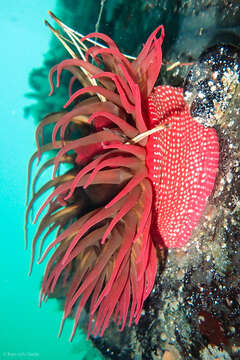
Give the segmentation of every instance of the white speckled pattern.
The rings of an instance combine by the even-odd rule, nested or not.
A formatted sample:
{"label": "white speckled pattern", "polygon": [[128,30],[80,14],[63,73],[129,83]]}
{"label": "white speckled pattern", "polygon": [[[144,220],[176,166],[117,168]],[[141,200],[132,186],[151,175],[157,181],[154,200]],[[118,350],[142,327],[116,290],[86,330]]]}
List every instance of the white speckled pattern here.
{"label": "white speckled pattern", "polygon": [[209,195],[211,194],[213,188],[218,167],[218,138],[215,130],[210,128],[206,128],[192,119],[183,98],[182,89],[168,86],[161,86],[154,89],[153,93],[149,98],[149,109],[151,126],[155,126],[161,123],[167,124],[171,124],[170,128],[157,132],[149,137],[147,145],[147,165],[149,169],[149,177],[152,181],[155,192],[155,227],[154,229],[157,233],[154,237],[160,233],[161,238],[160,243],[163,241],[165,246],[169,248],[177,248],[186,244],[199,220],[204,209]]}

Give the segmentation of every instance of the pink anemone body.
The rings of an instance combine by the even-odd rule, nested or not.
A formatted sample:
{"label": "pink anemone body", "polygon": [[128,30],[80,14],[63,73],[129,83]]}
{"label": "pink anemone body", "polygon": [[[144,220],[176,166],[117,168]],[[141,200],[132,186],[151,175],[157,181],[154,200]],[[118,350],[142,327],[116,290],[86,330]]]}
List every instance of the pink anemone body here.
{"label": "pink anemone body", "polygon": [[154,126],[161,124],[171,124],[170,128],[164,132],[157,132],[149,137],[147,147],[147,161],[149,172],[149,177],[153,185],[155,197],[154,210],[154,218],[152,230],[155,234],[154,239],[160,239],[160,243],[168,248],[177,248],[181,247],[187,243],[204,210],[208,198],[212,192],[218,168],[218,158],[219,154],[218,145],[218,138],[215,130],[211,128],[206,128],[202,125],[198,123],[190,116],[188,108],[183,98],[182,89],[168,86],[162,86],[155,88],[148,100],[151,125]]}
{"label": "pink anemone body", "polygon": [[[26,219],[35,200],[49,189],[54,188],[37,213],[35,221],[42,216],[38,229],[32,244],[32,264],[35,256],[37,242],[44,230],[48,229],[41,242],[40,253],[48,236],[53,230],[58,229],[55,239],[48,244],[39,262],[52,252],[42,283],[40,302],[48,297],[59,287],[66,290],[65,306],[61,329],[66,318],[75,312],[75,321],[71,339],[75,333],[83,307],[89,303],[89,322],[88,333],[94,335],[103,334],[112,318],[123,330],[128,318],[128,324],[139,321],[144,302],[152,290],[157,270],[156,247],[178,248],[186,244],[204,209],[213,188],[218,164],[218,142],[215,130],[206,128],[192,119],[183,98],[181,89],[168,86],[153,88],[159,74],[162,62],[161,47],[165,30],[160,26],[150,36],[136,60],[131,62],[120,52],[113,40],[103,34],[93,33],[81,40],[97,37],[106,42],[107,48],[91,47],[86,54],[86,61],[75,59],[66,60],[54,67],[49,75],[53,92],[53,74],[57,72],[57,86],[59,86],[63,68],[73,73],[73,79],[70,83],[70,98],[65,107],[74,106],[70,111],[47,116],[35,131],[38,149],[30,161],[30,169],[35,158],[50,150],[57,150],[57,154],[40,168],[34,180],[33,195],[27,210]],[[96,86],[89,83],[72,94],[72,84],[80,78],[80,69],[84,68],[96,82]],[[42,172],[50,165],[54,166],[53,179],[35,192],[35,183]],[[44,126],[55,122],[51,144],[39,145],[39,138]],[[82,136],[76,139],[69,139],[66,134],[72,125],[82,130]],[[73,169],[62,175],[57,175],[61,163],[70,163]],[[104,66],[98,67],[87,60],[90,56]],[[158,131],[148,135],[148,131],[162,124]],[[81,95],[90,94],[89,98],[81,101]]]}

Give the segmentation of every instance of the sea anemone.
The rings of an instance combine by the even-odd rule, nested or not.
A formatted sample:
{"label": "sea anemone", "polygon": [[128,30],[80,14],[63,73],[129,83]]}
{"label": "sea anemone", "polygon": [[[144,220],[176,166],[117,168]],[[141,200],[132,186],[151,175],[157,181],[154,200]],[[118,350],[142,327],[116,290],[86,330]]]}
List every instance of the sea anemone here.
{"label": "sea anemone", "polygon": [[[82,38],[52,15],[68,34],[80,53],[85,42],[96,38],[106,43],[106,47],[95,45],[87,49],[81,60],[64,42],[73,57],[55,66],[50,73],[51,93],[54,89],[53,77],[56,72],[58,88],[63,68],[74,74],[70,83],[70,98],[65,107],[71,110],[52,114],[45,117],[36,130],[37,151],[32,157],[29,164],[29,180],[34,159],[40,159],[46,151],[54,155],[41,166],[33,181],[33,194],[26,213],[26,222],[36,200],[52,188],[52,191],[40,208],[35,218],[35,222],[42,216],[32,244],[32,267],[37,243],[41,236],[40,255],[48,237],[57,230],[54,240],[50,242],[40,257],[39,263],[52,251],[42,283],[40,302],[47,299],[57,286],[67,290],[60,334],[65,320],[74,312],[75,320],[71,340],[74,335],[83,307],[88,306],[89,322],[88,334],[102,336],[111,318],[123,329],[126,323],[138,323],[144,302],[152,290],[157,270],[156,248],[183,246],[187,242],[203,211],[214,184],[218,162],[218,142],[215,130],[206,128],[191,118],[182,94],[182,89],[165,86],[154,88],[162,63],[162,44],[165,30],[161,25],[151,34],[137,58],[132,61],[122,54],[113,40],[104,34],[92,33]],[[35,192],[36,182],[45,170],[53,165],[53,178]],[[54,124],[51,143],[44,145],[42,131],[50,124]],[[77,81],[81,81],[79,89],[72,93]],[[64,162],[70,164],[70,170],[63,166]],[[59,34],[55,33],[63,41]]]}

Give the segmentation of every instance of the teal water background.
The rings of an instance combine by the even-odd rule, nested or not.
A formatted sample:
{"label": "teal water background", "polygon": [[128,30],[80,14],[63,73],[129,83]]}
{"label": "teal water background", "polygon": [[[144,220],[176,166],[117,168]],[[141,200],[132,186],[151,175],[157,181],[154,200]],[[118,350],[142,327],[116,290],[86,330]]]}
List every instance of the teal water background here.
{"label": "teal water background", "polygon": [[68,341],[73,323],[69,321],[64,328],[62,336],[57,338],[60,323],[62,315],[56,300],[51,299],[39,309],[38,300],[41,278],[45,266],[35,265],[31,278],[27,276],[30,260],[30,249],[24,252],[24,237],[23,228],[25,204],[27,164],[31,155],[35,150],[34,135],[35,125],[32,118],[24,119],[23,109],[32,102],[23,95],[31,91],[28,82],[28,76],[32,68],[41,66],[43,59],[43,54],[47,52],[50,38],[49,30],[44,26],[43,19],[48,17],[47,10],[54,10],[55,0],[9,0],[1,3],[0,17],[1,39],[1,56],[0,60],[1,82],[0,86],[1,100],[1,138],[0,173],[0,197],[1,201],[0,230],[1,257],[0,264],[1,281],[0,306],[0,360],[23,360],[28,359],[45,360],[56,359],[61,360],[70,359],[99,359],[93,350],[91,343],[85,341],[86,335],[78,330],[72,344]]}

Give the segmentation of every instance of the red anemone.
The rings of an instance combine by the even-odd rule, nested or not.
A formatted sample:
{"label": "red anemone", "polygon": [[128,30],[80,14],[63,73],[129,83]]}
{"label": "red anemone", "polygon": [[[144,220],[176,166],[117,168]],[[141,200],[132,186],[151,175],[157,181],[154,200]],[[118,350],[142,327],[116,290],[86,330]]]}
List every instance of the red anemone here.
{"label": "red anemone", "polygon": [[[26,219],[34,202],[49,189],[54,188],[38,211],[35,221],[42,215],[40,223],[32,245],[32,263],[34,258],[37,241],[46,229],[40,247],[40,253],[46,239],[54,230],[58,229],[55,239],[50,243],[41,257],[40,262],[53,250],[42,283],[40,302],[51,294],[57,286],[66,287],[66,298],[62,325],[68,316],[75,310],[75,322],[71,338],[74,334],[83,308],[89,303],[89,334],[103,334],[111,318],[123,329],[128,318],[129,325],[140,318],[143,304],[153,287],[157,269],[156,246],[178,247],[185,244],[199,219],[212,190],[217,169],[218,151],[217,138],[214,130],[205,128],[190,117],[182,96],[182,90],[166,87],[153,88],[160,71],[162,60],[161,47],[164,35],[164,28],[160,25],[150,36],[136,60],[130,62],[119,50],[113,40],[103,34],[92,33],[81,40],[98,37],[106,43],[107,49],[94,46],[87,51],[86,60],[72,59],[63,61],[51,70],[50,81],[53,92],[53,74],[57,73],[57,87],[63,68],[74,74],[69,86],[71,95],[73,81],[85,79],[86,86],[72,94],[65,107],[74,105],[70,111],[49,115],[42,122],[35,133],[38,149],[30,161],[29,172],[35,158],[50,150],[57,150],[57,154],[40,168],[33,183],[33,196],[27,210]],[[52,179],[35,193],[35,183],[44,170],[52,164],[54,168]],[[44,127],[55,122],[51,144],[39,145],[39,138]],[[59,176],[61,163],[71,163],[72,169]],[[81,131],[81,137],[72,139],[72,135],[76,129]],[[93,58],[98,66],[88,61],[89,56]],[[87,99],[81,100],[81,95],[90,94]],[[94,79],[94,83],[90,83],[89,76]],[[84,77],[83,68],[89,75]]]}

